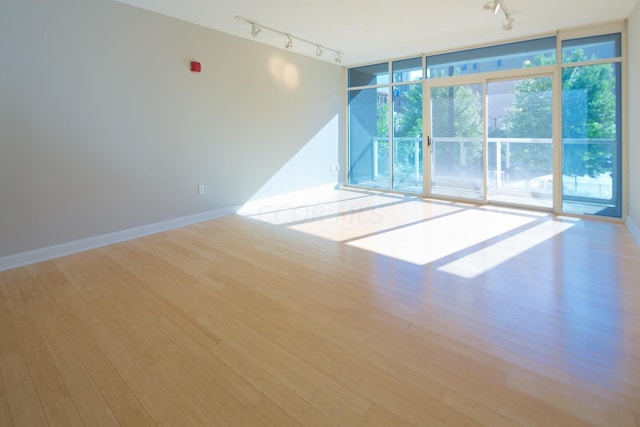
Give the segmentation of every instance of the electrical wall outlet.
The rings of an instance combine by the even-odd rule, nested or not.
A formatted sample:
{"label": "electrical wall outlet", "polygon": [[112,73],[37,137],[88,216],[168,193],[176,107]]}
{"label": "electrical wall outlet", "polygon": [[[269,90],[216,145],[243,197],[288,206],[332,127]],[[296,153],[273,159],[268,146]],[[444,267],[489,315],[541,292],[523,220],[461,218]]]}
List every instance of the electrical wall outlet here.
{"label": "electrical wall outlet", "polygon": [[199,184],[197,190],[198,190],[198,194],[204,194],[205,192],[205,186],[203,184]]}

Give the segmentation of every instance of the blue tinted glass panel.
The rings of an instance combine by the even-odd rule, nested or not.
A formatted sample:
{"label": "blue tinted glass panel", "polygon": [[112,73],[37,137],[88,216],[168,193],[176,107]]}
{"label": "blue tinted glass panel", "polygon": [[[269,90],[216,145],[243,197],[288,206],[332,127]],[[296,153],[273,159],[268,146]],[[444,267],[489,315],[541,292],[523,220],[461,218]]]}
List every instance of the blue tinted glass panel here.
{"label": "blue tinted glass panel", "polygon": [[374,85],[385,84],[389,84],[389,65],[386,61],[385,63],[377,64],[349,69],[348,77],[349,81],[349,87],[356,87]]}
{"label": "blue tinted glass panel", "polygon": [[607,35],[590,37],[571,40],[563,41],[562,46],[562,51],[563,63],[572,63],[595,60],[604,59],[616,58],[621,56],[621,35],[618,33]]}
{"label": "blue tinted glass panel", "polygon": [[427,57],[427,78],[448,77],[469,74],[541,66],[552,65],[556,63],[556,37],[549,37],[540,39],[454,52]]}
{"label": "blue tinted glass panel", "polygon": [[349,91],[349,110],[348,114],[349,124],[349,163],[348,180],[349,184],[373,188],[388,189],[390,173],[389,160],[390,153],[389,148],[390,101],[388,87],[366,89]]}
{"label": "blue tinted glass panel", "polygon": [[392,65],[393,71],[393,82],[408,82],[421,80],[423,75],[422,61],[422,57],[418,57],[409,59],[394,61]]}
{"label": "blue tinted glass panel", "polygon": [[621,86],[621,63],[606,63],[600,64],[563,68],[562,73],[562,176],[562,209],[566,212],[615,217],[619,219],[622,215],[622,201]]}

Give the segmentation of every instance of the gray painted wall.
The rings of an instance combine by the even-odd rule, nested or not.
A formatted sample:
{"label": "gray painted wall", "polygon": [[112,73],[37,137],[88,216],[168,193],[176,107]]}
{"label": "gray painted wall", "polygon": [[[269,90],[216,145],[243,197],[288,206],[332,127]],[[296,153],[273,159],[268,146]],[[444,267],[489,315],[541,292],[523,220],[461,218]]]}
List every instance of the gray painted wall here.
{"label": "gray painted wall", "polygon": [[629,157],[628,161],[629,175],[629,216],[638,228],[640,226],[640,120],[637,119],[640,117],[640,75],[637,70],[640,70],[640,2],[636,7],[628,22],[628,48],[629,104]]}
{"label": "gray painted wall", "polygon": [[[0,28],[0,257],[243,203],[256,195],[264,196],[337,181],[338,173],[330,171],[329,165],[338,163],[344,98],[344,68],[266,46],[108,0],[31,0],[3,2]],[[189,61],[200,60],[204,70],[199,74],[189,72]],[[206,184],[206,194],[197,195],[197,184]]]}

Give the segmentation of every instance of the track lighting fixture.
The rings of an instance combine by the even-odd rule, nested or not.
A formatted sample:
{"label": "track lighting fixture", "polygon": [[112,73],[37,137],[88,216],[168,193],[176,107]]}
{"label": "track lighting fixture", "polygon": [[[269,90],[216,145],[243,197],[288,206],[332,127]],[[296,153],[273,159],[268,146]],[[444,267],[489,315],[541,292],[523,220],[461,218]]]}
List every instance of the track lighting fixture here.
{"label": "track lighting fixture", "polygon": [[512,30],[515,19],[511,15],[505,5],[503,0],[489,0],[483,7],[482,9],[490,11],[494,14],[498,14],[501,9],[505,17],[502,27],[506,31]]}
{"label": "track lighting fixture", "polygon": [[339,64],[342,62],[343,56],[343,52],[325,46],[293,35],[282,31],[259,24],[255,21],[246,18],[241,16],[237,16],[234,18],[251,25],[251,34],[255,39],[264,30],[266,30],[281,35],[285,37],[284,47],[287,49],[292,49],[294,39],[298,41],[315,47],[315,53],[318,58],[323,55],[325,51],[329,51],[335,53],[335,62]]}
{"label": "track lighting fixture", "polygon": [[484,6],[485,11],[486,10],[490,10],[492,13],[496,14],[499,12],[501,5],[499,0],[494,0],[487,2]]}
{"label": "track lighting fixture", "polygon": [[250,24],[252,25],[251,34],[253,37],[257,37],[258,35],[262,30],[261,28],[254,23]]}

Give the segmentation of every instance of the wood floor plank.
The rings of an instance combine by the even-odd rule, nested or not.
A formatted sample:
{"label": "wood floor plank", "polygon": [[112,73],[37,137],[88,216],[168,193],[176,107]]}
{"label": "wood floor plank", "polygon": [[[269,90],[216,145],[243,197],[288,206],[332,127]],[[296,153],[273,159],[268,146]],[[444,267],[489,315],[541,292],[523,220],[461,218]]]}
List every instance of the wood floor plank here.
{"label": "wood floor plank", "polygon": [[[72,338],[65,333],[64,328],[55,313],[47,312],[39,312],[35,317],[35,321],[40,329],[57,368],[84,423],[91,424],[113,425],[110,421],[115,421],[105,400],[91,376],[74,350],[71,344]],[[99,421],[106,421],[105,424]]]}
{"label": "wood floor plank", "polygon": [[558,217],[547,213],[334,189],[316,189],[246,205],[242,213],[0,273],[0,425],[121,425],[488,426],[639,427],[640,387],[640,250],[623,224]]}
{"label": "wood floor plank", "polygon": [[516,390],[533,397],[554,407],[558,408],[586,421],[603,427],[612,425],[632,427],[635,423],[635,417],[632,411],[607,403],[595,396],[589,396],[588,401],[584,396],[576,397],[570,389],[533,373],[520,372],[509,375],[507,386],[511,389]]}
{"label": "wood floor plank", "polygon": [[9,404],[8,401],[8,397],[5,391],[2,374],[0,370],[0,425],[8,426],[13,424],[12,421]]}
{"label": "wood floor plank", "polygon": [[485,406],[465,396],[450,389],[448,389],[445,393],[442,399],[443,403],[455,409],[459,412],[465,414],[477,422],[482,425],[499,427],[503,426],[508,427],[512,427],[520,425],[514,421],[491,410]]}
{"label": "wood floor plank", "polygon": [[0,359],[0,374],[2,378],[12,420],[15,425],[46,425],[47,421],[36,389],[31,379],[26,362],[23,357],[21,352],[16,352],[4,355]]}
{"label": "wood floor plank", "polygon": [[152,426],[156,425],[153,421],[151,417],[146,411],[137,398],[130,392],[126,392],[117,398],[110,401],[109,404],[110,408],[120,424],[120,425],[133,427],[138,426]]}
{"label": "wood floor plank", "polygon": [[3,272],[0,276],[0,356],[2,356],[10,354],[20,350],[19,344],[11,317],[11,300],[9,296],[10,286],[9,274]]}
{"label": "wood floor plank", "polygon": [[[416,426],[419,424],[414,424],[387,410],[383,407],[375,403],[370,407],[370,408],[365,416],[368,421],[377,426]],[[428,420],[425,419],[425,424]],[[437,422],[435,420],[430,420]]]}
{"label": "wood floor plank", "polygon": [[277,404],[286,412],[303,425],[308,426],[326,426],[335,425],[329,418],[318,409],[311,405],[308,400],[304,399],[269,374],[259,366],[253,363],[245,354],[222,342],[214,351],[222,360],[235,370],[246,378],[255,387]]}
{"label": "wood floor plank", "polygon": [[[63,401],[69,394],[68,390],[61,378],[49,351],[46,346],[39,330],[31,315],[31,310],[27,305],[39,304],[38,290],[44,289],[47,285],[46,277],[42,277],[37,267],[26,267],[23,271],[33,270],[23,286],[18,290],[13,305],[12,315],[16,333],[32,379],[42,404],[46,406],[55,402]],[[51,308],[45,302],[46,309]]]}
{"label": "wood floor plank", "polygon": [[269,399],[265,397],[258,402],[251,410],[256,416],[258,420],[260,420],[258,425],[289,426],[303,426],[283,410],[282,408],[275,404]]}
{"label": "wood floor plank", "polygon": [[70,396],[66,396],[45,406],[44,409],[48,422],[50,426],[59,426],[63,427],[70,426],[83,426],[85,425]]}

